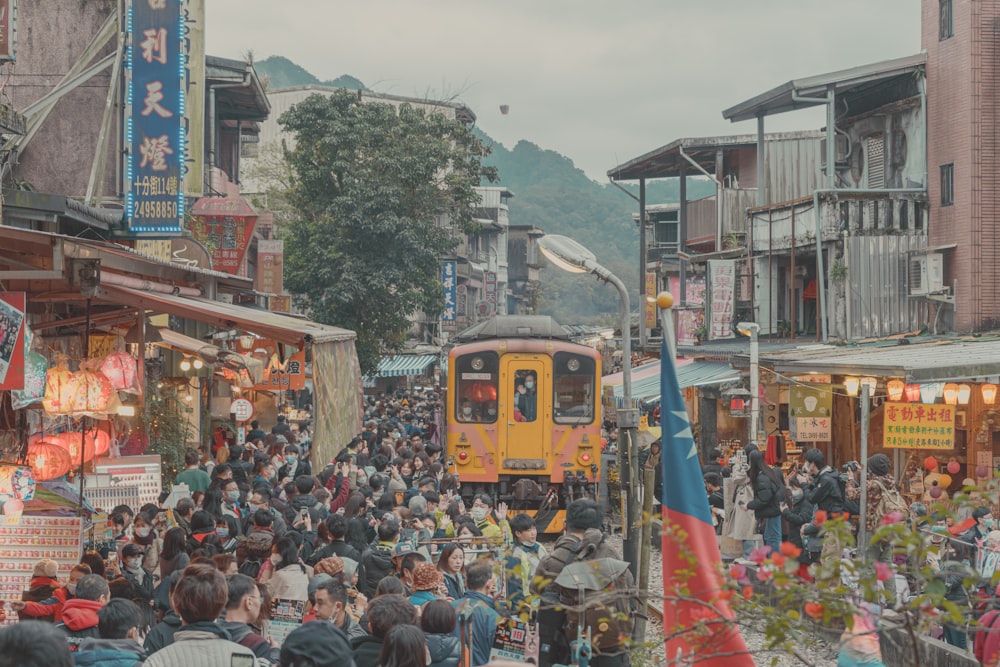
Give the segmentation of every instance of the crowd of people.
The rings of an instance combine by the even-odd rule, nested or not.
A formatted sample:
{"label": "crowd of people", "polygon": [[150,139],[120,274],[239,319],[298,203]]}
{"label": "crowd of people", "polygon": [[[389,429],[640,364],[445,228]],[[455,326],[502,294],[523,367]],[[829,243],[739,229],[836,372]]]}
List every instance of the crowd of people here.
{"label": "crowd of people", "polygon": [[[956,648],[973,652],[985,666],[996,667],[1000,658],[1000,619],[993,610],[1000,593],[994,582],[1000,570],[1000,537],[990,504],[973,480],[966,480],[962,503],[946,497],[922,498],[910,503],[899,490],[889,457],[878,452],[862,464],[850,461],[838,471],[828,464],[821,449],[806,450],[800,463],[788,466],[769,465],[763,452],[751,444],[726,460],[714,449],[703,466],[705,488],[718,534],[742,543],[742,559],[751,558],[755,551],[779,552],[783,543],[794,545],[799,564],[798,575],[805,582],[813,581],[814,565],[832,559],[863,560],[884,565],[879,603],[885,607],[898,606],[924,591],[931,580],[935,590],[944,590],[942,607],[953,604],[963,612],[963,622],[951,620],[941,623],[939,637]],[[880,665],[878,642],[871,642],[872,632],[855,633],[844,643],[856,664]],[[875,535],[881,526],[898,523],[908,526],[920,540],[920,548],[897,548],[892,541]],[[847,527],[856,539],[842,541],[824,527],[826,519],[848,517]],[[862,626],[877,618],[877,610],[858,597]],[[862,465],[867,466],[864,512],[860,506]],[[866,543],[856,542],[861,520],[865,522]]]}
{"label": "crowd of people", "polygon": [[[113,539],[90,547],[70,572],[60,572],[56,561],[39,559],[23,600],[9,605],[19,620],[0,629],[0,667],[14,650],[18,665],[135,665],[192,667],[224,665],[402,667],[477,667],[490,663],[498,622],[511,617],[538,629],[536,652],[540,665],[567,661],[573,638],[565,617],[548,613],[561,597],[556,578],[569,563],[615,557],[601,533],[603,513],[592,499],[575,500],[566,510],[566,531],[549,555],[538,541],[534,519],[482,493],[462,496],[459,480],[445,468],[433,418],[438,398],[429,393],[368,398],[364,428],[330,463],[310,460],[310,448],[280,421],[267,433],[254,421],[245,448],[218,437],[205,451],[189,450],[175,482],[186,485],[189,495],[139,507],[117,506],[108,515]],[[618,636],[606,641],[593,662],[602,667],[628,665],[628,654]],[[293,629],[274,615],[278,606],[293,608]]]}

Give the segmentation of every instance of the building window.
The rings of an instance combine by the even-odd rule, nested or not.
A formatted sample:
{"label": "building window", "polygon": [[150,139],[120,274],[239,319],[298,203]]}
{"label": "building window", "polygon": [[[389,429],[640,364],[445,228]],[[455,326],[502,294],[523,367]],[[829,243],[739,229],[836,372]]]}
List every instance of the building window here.
{"label": "building window", "polygon": [[953,5],[952,0],[939,0],[939,40],[944,40],[953,36]]}
{"label": "building window", "polygon": [[953,164],[947,164],[940,167],[941,175],[941,206],[951,206],[954,202],[954,185]]}

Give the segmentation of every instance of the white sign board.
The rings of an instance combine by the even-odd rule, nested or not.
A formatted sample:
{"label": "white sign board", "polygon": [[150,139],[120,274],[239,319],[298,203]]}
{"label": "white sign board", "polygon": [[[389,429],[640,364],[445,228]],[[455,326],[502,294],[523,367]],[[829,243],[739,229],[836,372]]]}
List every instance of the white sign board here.
{"label": "white sign board", "polygon": [[254,406],[249,400],[242,398],[233,401],[230,407],[230,411],[234,416],[237,422],[245,422],[250,420],[254,413]]}

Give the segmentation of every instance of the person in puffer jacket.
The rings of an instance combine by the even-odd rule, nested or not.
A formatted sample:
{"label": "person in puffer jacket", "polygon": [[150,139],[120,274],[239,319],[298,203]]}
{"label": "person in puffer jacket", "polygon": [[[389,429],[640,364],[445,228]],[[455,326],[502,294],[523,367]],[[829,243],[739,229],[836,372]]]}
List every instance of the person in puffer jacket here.
{"label": "person in puffer jacket", "polygon": [[145,656],[143,648],[137,641],[141,619],[140,608],[133,601],[122,599],[113,599],[98,612],[100,638],[87,638],[82,640],[74,657],[76,667],[135,667],[140,664]]}
{"label": "person in puffer jacket", "polygon": [[66,633],[71,651],[77,651],[80,643],[83,639],[99,637],[99,619],[98,612],[110,599],[110,590],[107,582],[101,575],[92,574],[82,577],[76,586],[76,598],[67,601],[63,607],[62,614],[62,622],[56,626]]}
{"label": "person in puffer jacket", "polygon": [[61,585],[57,578],[58,568],[56,561],[47,558],[40,560],[35,564],[28,591],[23,592],[22,601],[15,601],[11,602],[11,608],[17,612],[20,619],[30,618],[41,621],[56,622],[61,621],[62,608],[69,596],[66,588]]}
{"label": "person in puffer jacket", "polygon": [[457,667],[461,654],[461,648],[459,638],[453,635],[456,623],[456,613],[452,605],[447,600],[435,600],[426,604],[422,609],[421,616],[421,626],[431,658],[430,667]]}

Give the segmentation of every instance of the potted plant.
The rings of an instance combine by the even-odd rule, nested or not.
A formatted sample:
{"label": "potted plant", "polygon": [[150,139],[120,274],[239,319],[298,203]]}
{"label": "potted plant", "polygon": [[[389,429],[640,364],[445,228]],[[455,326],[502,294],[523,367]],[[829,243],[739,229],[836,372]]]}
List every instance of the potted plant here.
{"label": "potted plant", "polygon": [[696,340],[695,344],[698,345],[704,340],[707,335],[707,329],[706,325],[702,324],[694,329],[693,333]]}

